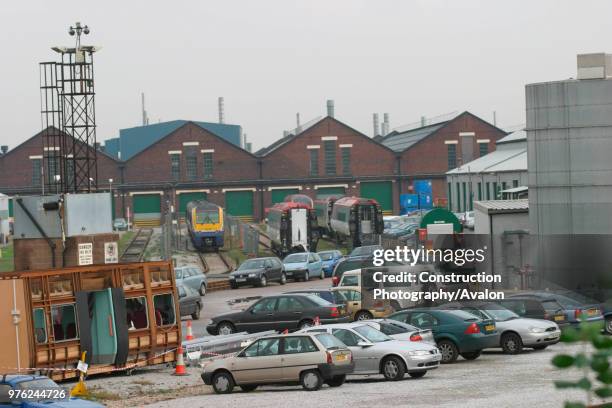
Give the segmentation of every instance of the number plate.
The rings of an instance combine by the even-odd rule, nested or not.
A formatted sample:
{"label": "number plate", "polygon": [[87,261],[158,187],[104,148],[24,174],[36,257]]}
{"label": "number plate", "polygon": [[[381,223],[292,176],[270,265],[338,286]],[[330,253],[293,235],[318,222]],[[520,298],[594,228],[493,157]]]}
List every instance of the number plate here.
{"label": "number plate", "polygon": [[562,315],[558,315],[554,317],[554,320],[557,321],[561,321],[565,320],[565,317]]}
{"label": "number plate", "polygon": [[494,331],[495,329],[495,325],[491,325],[493,324],[489,325],[486,325],[485,328],[486,331]]}
{"label": "number plate", "polygon": [[590,309],[587,311],[587,315],[590,316],[594,316],[598,314],[598,310],[596,309]]}
{"label": "number plate", "polygon": [[338,362],[343,362],[348,360],[348,354],[336,354],[335,356],[335,360]]}
{"label": "number plate", "polygon": [[239,278],[235,280],[237,281],[235,282],[244,282],[248,279],[244,278]]}

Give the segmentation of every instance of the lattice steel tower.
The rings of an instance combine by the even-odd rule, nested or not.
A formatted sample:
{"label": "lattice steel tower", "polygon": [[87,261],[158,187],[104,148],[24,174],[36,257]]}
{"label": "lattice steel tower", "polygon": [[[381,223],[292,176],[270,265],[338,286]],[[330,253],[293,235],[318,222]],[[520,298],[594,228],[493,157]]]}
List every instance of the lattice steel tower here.
{"label": "lattice steel tower", "polygon": [[43,190],[48,193],[91,192],[97,190],[97,157],[93,55],[99,48],[92,46],[81,46],[81,34],[89,35],[89,28],[77,22],[74,27],[70,27],[69,34],[76,37],[76,47],[52,47],[61,57],[59,62],[40,62],[40,75],[41,109],[43,133]]}

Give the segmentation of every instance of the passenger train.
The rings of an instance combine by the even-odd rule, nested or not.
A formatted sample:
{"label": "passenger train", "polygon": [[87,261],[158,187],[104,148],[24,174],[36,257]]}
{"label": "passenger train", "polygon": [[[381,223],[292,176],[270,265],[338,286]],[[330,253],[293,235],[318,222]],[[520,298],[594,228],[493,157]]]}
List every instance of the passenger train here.
{"label": "passenger train", "polygon": [[376,200],[372,199],[357,197],[344,197],[335,201],[332,206],[331,215],[329,223],[331,229],[339,241],[347,239],[351,241],[352,247],[356,247],[369,244],[379,244],[376,240],[383,232],[384,228],[382,209]]}
{"label": "passenger train", "polygon": [[218,251],[224,244],[224,209],[216,204],[203,200],[192,201],[187,204],[185,217],[190,237],[195,248],[201,251],[209,250]]}
{"label": "passenger train", "polygon": [[316,251],[317,239],[318,238],[316,220],[316,215],[311,206],[298,202],[279,202],[269,209],[267,231],[271,241],[272,251],[281,257],[293,252]]}

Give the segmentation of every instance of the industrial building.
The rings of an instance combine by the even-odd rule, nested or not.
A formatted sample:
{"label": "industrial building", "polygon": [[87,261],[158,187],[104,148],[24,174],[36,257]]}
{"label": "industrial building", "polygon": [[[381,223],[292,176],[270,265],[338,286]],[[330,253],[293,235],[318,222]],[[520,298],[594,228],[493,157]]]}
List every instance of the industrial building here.
{"label": "industrial building", "polygon": [[527,184],[528,180],[527,167],[527,145],[526,132],[521,130],[512,133],[498,140],[495,151],[491,152],[464,164],[446,173],[448,208],[456,212],[470,211],[474,209],[474,201],[525,198],[528,190]]}

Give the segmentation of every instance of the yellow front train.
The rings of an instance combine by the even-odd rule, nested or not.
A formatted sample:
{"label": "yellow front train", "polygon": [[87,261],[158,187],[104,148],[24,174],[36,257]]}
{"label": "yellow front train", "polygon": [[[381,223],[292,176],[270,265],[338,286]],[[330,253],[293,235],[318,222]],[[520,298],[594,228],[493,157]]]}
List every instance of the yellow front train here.
{"label": "yellow front train", "polygon": [[212,249],[218,251],[224,244],[224,209],[216,204],[203,200],[189,202],[186,207],[186,220],[188,228],[194,247],[200,250]]}

